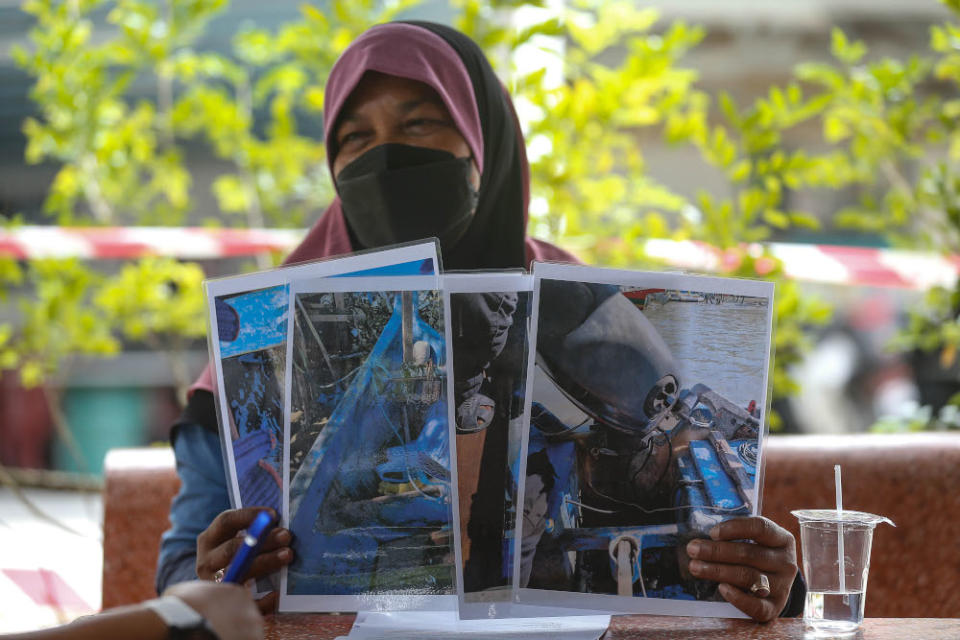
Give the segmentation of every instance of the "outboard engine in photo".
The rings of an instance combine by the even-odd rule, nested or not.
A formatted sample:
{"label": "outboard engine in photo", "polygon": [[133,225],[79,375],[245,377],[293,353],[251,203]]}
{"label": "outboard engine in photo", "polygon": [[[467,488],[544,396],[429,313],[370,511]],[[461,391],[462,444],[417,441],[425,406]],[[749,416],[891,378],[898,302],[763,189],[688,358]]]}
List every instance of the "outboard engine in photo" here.
{"label": "outboard engine in photo", "polygon": [[613,286],[574,282],[542,280],[535,399],[531,412],[530,455],[545,455],[555,479],[546,499],[546,519],[536,558],[551,558],[552,563],[568,563],[564,571],[545,572],[535,565],[521,574],[530,576],[529,586],[557,588],[558,581],[568,580],[563,589],[636,596],[710,600],[717,585],[694,579],[687,570],[686,541],[705,536],[711,527],[726,518],[750,514],[756,475],[759,423],[756,410],[739,407],[702,383],[686,389],[669,348],[649,319]]}

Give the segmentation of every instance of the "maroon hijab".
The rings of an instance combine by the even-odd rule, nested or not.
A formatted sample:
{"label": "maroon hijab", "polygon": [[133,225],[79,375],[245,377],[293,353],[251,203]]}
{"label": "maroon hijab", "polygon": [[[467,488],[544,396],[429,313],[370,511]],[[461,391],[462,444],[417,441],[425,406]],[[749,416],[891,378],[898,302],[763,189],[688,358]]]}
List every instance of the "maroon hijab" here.
{"label": "maroon hijab", "polygon": [[[366,72],[373,71],[423,82],[437,91],[471,150],[481,172],[480,205],[491,213],[480,221],[487,226],[470,230],[493,243],[497,233],[510,232],[503,227],[514,227],[518,236],[522,235],[523,267],[535,260],[578,262],[573,255],[557,247],[525,235],[529,198],[529,168],[522,134],[512,103],[505,89],[500,85],[478,47],[463,35],[449,28],[429,23],[389,23],[372,27],[355,40],[344,52],[335,64],[326,85],[324,112],[324,135],[330,169],[335,157],[334,128],[343,105]],[[354,252],[339,198],[335,198],[298,246],[284,262],[290,264]],[[497,115],[504,119],[513,152],[513,162],[520,174],[520,187],[515,208],[496,200],[503,193],[501,172],[502,144],[492,134]],[[209,363],[190,390],[214,390]],[[482,264],[482,256],[475,266],[497,268],[520,265]],[[513,216],[507,220],[497,219],[496,215]],[[495,83],[494,91],[485,90]],[[509,175],[514,182],[518,176]]]}

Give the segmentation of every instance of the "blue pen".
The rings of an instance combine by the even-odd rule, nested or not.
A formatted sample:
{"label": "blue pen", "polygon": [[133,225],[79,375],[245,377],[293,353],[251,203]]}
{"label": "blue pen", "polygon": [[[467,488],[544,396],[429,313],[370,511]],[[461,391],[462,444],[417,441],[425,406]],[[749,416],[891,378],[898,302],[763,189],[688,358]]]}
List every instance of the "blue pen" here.
{"label": "blue pen", "polygon": [[248,570],[255,556],[260,545],[271,528],[272,516],[266,511],[261,511],[246,531],[242,545],[233,559],[228,569],[224,575],[223,582],[239,583]]}

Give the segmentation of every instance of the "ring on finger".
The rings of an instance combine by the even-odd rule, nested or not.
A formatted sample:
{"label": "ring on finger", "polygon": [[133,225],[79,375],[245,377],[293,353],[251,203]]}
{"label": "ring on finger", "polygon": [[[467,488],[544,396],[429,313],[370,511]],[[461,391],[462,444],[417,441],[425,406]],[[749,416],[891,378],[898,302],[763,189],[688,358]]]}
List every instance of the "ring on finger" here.
{"label": "ring on finger", "polygon": [[222,568],[220,569],[214,573],[214,578],[213,576],[214,581],[218,583],[222,582],[225,574],[225,570]]}
{"label": "ring on finger", "polygon": [[767,598],[770,594],[770,585],[768,577],[764,574],[761,573],[756,581],[749,588],[750,593],[759,598]]}

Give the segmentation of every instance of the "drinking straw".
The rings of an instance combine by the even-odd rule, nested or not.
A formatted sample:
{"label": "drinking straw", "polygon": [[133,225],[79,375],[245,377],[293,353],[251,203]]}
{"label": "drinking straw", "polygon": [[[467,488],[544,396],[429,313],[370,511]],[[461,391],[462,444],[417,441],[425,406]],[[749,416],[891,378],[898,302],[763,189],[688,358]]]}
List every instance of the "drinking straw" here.
{"label": "drinking straw", "polygon": [[838,525],[838,553],[839,575],[839,590],[842,595],[846,592],[845,580],[844,553],[843,526],[842,487],[841,482],[841,465],[835,465],[835,479],[836,505]]}

